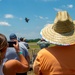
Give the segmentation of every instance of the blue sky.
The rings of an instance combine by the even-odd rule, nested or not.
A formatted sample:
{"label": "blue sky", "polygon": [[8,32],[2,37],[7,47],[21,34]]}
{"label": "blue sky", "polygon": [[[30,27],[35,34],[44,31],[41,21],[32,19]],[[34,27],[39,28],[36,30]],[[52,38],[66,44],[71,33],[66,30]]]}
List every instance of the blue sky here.
{"label": "blue sky", "polygon": [[[14,33],[19,37],[25,37],[27,39],[32,39],[41,38],[40,32],[43,27],[50,23],[53,23],[54,20],[58,11],[64,11],[64,10],[68,11],[68,12],[73,20],[75,20],[75,0],[0,0],[0,33],[4,33],[2,34],[6,35],[7,39],[9,39],[9,35],[12,33]],[[26,23],[24,19],[25,19],[25,17],[29,18],[30,19],[28,23]]]}

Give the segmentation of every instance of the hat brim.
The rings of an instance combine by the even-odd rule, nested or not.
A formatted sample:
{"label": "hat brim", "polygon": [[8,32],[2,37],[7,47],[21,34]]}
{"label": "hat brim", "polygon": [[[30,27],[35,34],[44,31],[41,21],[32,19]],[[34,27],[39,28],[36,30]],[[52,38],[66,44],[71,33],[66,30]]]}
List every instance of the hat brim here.
{"label": "hat brim", "polygon": [[[68,33],[60,34],[56,32],[52,29],[53,24],[50,24],[48,25],[41,30],[41,33],[40,33],[45,40],[48,41],[53,44],[62,45],[70,45],[75,44],[75,29],[72,31]],[[75,28],[75,27],[74,26],[74,28]]]}

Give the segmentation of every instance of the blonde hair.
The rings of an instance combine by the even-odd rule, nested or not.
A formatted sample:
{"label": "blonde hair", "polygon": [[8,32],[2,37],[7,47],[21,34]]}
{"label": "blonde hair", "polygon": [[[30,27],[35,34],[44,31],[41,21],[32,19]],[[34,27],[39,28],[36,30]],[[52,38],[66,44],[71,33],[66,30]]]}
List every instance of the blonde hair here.
{"label": "blonde hair", "polygon": [[7,47],[7,38],[5,37],[6,36],[0,33],[0,62],[1,60],[1,51],[6,45]]}

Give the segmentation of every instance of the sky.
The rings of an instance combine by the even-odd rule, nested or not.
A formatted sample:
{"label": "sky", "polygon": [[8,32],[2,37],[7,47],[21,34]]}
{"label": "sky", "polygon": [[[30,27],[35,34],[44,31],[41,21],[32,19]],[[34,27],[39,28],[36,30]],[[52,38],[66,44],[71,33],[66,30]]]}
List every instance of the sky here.
{"label": "sky", "polygon": [[[55,18],[58,11],[67,11],[71,17],[73,21],[74,19],[75,21],[75,0],[0,0],[0,33],[4,34],[7,38],[8,39],[9,39],[9,35],[12,33],[15,33],[16,34],[18,38],[23,37],[25,37],[27,39],[35,39],[43,37],[40,34],[41,29],[47,25],[47,24],[51,24],[53,23]],[[28,23],[26,22],[25,21],[25,17],[29,18],[30,19]]]}

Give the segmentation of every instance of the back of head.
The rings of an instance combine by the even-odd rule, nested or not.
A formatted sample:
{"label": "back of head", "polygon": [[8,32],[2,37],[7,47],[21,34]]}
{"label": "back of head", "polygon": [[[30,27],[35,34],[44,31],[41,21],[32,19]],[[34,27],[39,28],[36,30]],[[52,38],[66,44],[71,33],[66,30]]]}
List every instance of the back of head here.
{"label": "back of head", "polygon": [[6,36],[0,33],[0,50],[4,48],[6,45],[7,47],[7,38],[5,37]]}
{"label": "back of head", "polygon": [[23,41],[23,38],[21,36],[20,41]]}
{"label": "back of head", "polygon": [[17,38],[16,34],[12,33],[13,34],[10,34],[9,38],[11,39],[9,40],[17,39]]}

